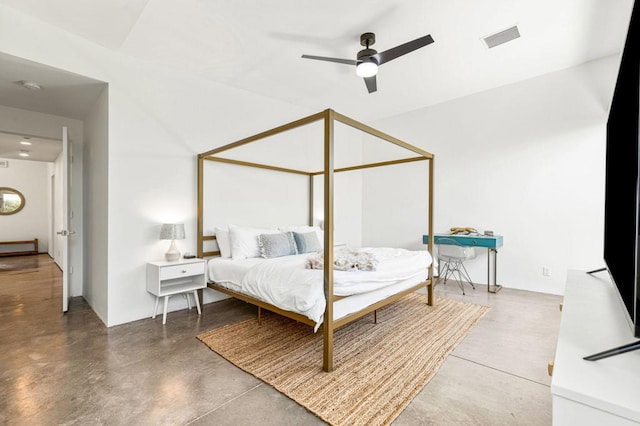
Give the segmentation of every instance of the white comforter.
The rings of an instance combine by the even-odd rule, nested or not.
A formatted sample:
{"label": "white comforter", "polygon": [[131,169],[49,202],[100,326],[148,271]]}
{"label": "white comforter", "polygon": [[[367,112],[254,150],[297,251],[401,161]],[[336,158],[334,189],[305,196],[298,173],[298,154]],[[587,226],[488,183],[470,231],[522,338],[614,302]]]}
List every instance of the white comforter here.
{"label": "white comforter", "polygon": [[[323,277],[323,271],[305,268],[308,255],[303,254],[270,259],[251,267],[243,277],[241,283],[244,292],[286,310],[299,313],[316,322],[317,326],[321,323],[325,308]],[[346,296],[368,292],[406,280],[413,279],[418,283],[427,279],[427,269],[432,259],[427,251],[412,251],[395,248],[363,248],[373,254],[378,262],[376,271],[334,271],[334,295]]]}

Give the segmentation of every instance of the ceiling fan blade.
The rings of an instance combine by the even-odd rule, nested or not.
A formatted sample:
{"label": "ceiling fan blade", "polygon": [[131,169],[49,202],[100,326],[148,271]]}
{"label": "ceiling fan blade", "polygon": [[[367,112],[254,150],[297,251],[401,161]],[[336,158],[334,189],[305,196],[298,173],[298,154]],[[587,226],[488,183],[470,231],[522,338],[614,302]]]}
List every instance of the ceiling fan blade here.
{"label": "ceiling fan blade", "polygon": [[394,59],[400,56],[404,55],[434,42],[434,41],[431,35],[427,35],[414,40],[397,46],[382,52],[377,53],[375,56],[378,62],[378,65],[381,65]]}
{"label": "ceiling fan blade", "polygon": [[372,93],[377,91],[377,84],[376,77],[375,75],[371,77],[364,78],[365,83],[369,93]]}
{"label": "ceiling fan blade", "polygon": [[326,57],[307,55],[302,55],[301,58],[320,60],[331,62],[340,63],[350,65],[357,65],[358,62],[355,60],[344,59],[336,58]]}

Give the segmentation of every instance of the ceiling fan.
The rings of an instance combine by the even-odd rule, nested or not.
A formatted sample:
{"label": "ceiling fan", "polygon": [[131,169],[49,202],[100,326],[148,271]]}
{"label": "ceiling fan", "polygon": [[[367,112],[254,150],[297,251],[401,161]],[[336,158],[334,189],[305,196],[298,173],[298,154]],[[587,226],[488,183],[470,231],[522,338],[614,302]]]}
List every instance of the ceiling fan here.
{"label": "ceiling fan", "polygon": [[375,92],[377,88],[376,76],[378,67],[383,64],[434,42],[432,35],[427,35],[397,46],[379,53],[375,50],[370,48],[375,42],[375,33],[367,32],[360,35],[360,44],[366,48],[358,52],[356,60],[307,55],[302,54],[302,58],[320,60],[339,63],[356,66],[356,71],[357,75],[363,78],[369,93]]}

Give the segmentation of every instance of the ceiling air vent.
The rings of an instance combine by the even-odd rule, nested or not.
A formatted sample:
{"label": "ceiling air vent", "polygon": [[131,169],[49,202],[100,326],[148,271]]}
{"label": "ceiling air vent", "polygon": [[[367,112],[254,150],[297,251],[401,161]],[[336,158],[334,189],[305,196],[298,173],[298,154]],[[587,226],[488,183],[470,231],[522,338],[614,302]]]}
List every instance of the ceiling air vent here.
{"label": "ceiling air vent", "polygon": [[494,34],[482,38],[486,44],[488,48],[492,48],[505,43],[521,37],[517,26],[514,26]]}
{"label": "ceiling air vent", "polygon": [[10,165],[9,164],[8,160],[0,160],[0,168],[6,168]]}

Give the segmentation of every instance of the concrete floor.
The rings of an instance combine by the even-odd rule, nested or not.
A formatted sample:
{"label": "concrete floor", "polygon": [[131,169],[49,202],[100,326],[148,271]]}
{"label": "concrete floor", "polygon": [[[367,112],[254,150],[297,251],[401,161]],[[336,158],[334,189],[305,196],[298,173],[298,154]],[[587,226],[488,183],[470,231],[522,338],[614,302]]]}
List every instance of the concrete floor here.
{"label": "concrete floor", "polygon": [[[195,337],[199,333],[222,325],[252,317],[256,310],[243,302],[228,300],[205,305],[200,317],[195,309],[170,312],[165,326],[159,316],[107,329],[82,298],[73,298],[66,314],[61,314],[61,283],[59,271],[47,255],[0,258],[0,424],[13,425],[254,425],[303,425],[324,424],[316,416],[259,380],[235,367],[200,343]],[[393,425],[551,425],[550,378],[547,374],[547,363],[553,359],[560,319],[559,305],[562,297],[506,288],[496,294],[487,293],[486,286],[478,285],[464,296],[454,283],[436,286],[437,295],[488,305],[493,308],[454,351],[435,376],[396,420]]]}

